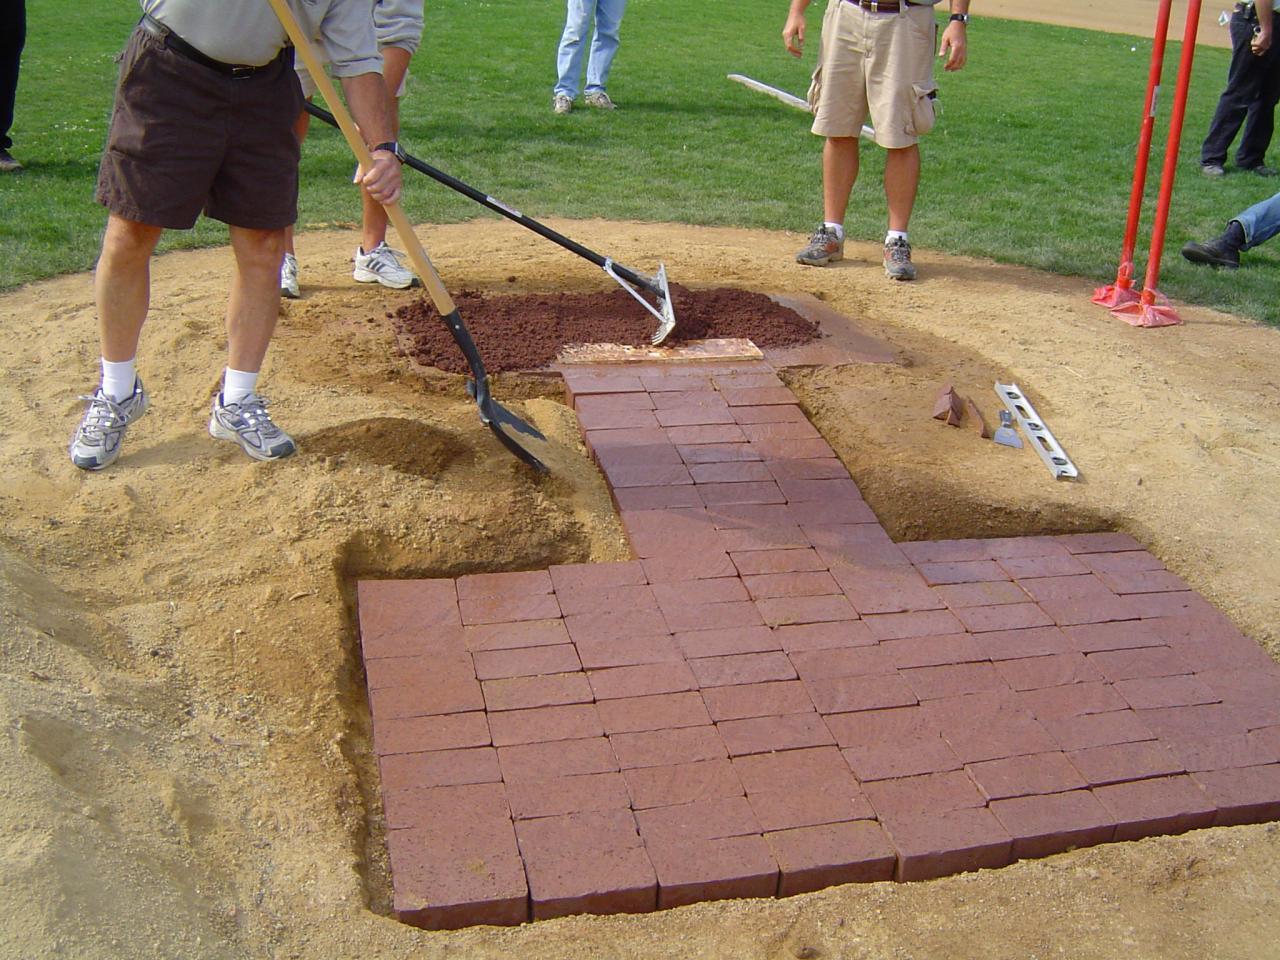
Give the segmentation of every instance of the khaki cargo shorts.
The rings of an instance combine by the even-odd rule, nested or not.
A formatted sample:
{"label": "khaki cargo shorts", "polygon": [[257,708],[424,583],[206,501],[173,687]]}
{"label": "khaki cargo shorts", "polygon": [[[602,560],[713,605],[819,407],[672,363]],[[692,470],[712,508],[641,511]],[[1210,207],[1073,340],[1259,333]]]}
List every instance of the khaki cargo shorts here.
{"label": "khaki cargo shorts", "polygon": [[808,100],[815,117],[811,132],[824,137],[857,137],[869,114],[880,146],[889,149],[909,148],[934,126],[936,86],[932,74],[937,31],[933,6],[907,6],[904,12],[871,12],[845,0],[832,0],[823,19],[819,64],[813,75]]}

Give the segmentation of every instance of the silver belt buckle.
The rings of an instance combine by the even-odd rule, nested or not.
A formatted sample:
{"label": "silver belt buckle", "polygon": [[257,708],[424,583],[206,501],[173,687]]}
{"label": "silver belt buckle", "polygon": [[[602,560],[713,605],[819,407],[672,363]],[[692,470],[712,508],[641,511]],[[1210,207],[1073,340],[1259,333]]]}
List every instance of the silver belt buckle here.
{"label": "silver belt buckle", "polygon": [[236,80],[249,79],[254,73],[257,67],[240,65],[233,65],[231,69],[231,77]]}

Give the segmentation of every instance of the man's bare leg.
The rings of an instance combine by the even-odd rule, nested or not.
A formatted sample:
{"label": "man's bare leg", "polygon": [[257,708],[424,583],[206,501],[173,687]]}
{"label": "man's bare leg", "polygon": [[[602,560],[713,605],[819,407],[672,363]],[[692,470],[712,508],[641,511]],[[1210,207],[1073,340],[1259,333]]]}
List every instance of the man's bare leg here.
{"label": "man's bare leg", "polygon": [[824,220],[833,223],[843,223],[851,193],[859,171],[859,143],[856,137],[832,137],[825,140],[823,155],[823,184]]}
{"label": "man's bare leg", "polygon": [[102,355],[109,362],[131,361],[136,354],[141,331],[149,308],[150,277],[149,270],[150,258],[164,229],[123,218],[112,212],[108,219],[94,281]]}
{"label": "man's bare leg", "polygon": [[[390,125],[397,137],[399,133],[398,100],[397,94],[410,65],[411,55],[409,51],[399,47],[389,46],[382,48],[383,62],[383,74],[389,98]],[[368,253],[385,241],[388,223],[388,218],[382,206],[370,197],[367,191],[362,190],[362,249]]]}
{"label": "man's bare leg", "polygon": [[916,198],[921,168],[919,146],[914,145],[904,148],[887,150],[884,178],[884,187],[888,209],[889,230],[906,232]]}
{"label": "man's bare leg", "polygon": [[284,253],[285,230],[258,230],[232,226],[229,232],[236,263],[229,296],[226,323],[228,342],[228,366],[232,369],[249,372],[259,372],[276,325],[279,308],[279,265]]}

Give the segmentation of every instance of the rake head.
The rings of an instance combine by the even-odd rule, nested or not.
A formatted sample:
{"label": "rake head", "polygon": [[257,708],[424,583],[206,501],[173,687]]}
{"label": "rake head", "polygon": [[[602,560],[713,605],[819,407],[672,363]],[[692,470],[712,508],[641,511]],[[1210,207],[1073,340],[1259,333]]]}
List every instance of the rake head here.
{"label": "rake head", "polygon": [[[659,325],[650,338],[650,343],[656,346],[662,343],[675,328],[676,320],[668,281],[664,265],[660,263],[657,273],[651,277],[640,276],[627,271],[628,277],[619,276],[619,271],[611,258],[606,258],[603,265],[603,270],[649,312],[658,319]],[[635,286],[641,286],[656,300],[657,305],[652,304],[641,295]]]}

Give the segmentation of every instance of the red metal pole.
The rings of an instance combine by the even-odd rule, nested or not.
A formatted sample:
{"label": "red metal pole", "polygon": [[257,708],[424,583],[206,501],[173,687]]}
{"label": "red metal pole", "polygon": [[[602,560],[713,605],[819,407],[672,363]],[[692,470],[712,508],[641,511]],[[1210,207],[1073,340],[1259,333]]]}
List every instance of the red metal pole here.
{"label": "red metal pole", "polygon": [[1181,319],[1173,309],[1164,304],[1157,304],[1157,299],[1163,300],[1157,289],[1169,211],[1176,175],[1181,134],[1185,117],[1187,96],[1194,57],[1201,0],[1189,0],[1188,9],[1165,156],[1144,286],[1138,303],[1120,307],[1113,311],[1128,322],[1142,326],[1161,326],[1182,323]]}
{"label": "red metal pole", "polygon": [[1172,0],[1161,0],[1156,22],[1143,115],[1133,175],[1126,227],[1117,275],[1114,283],[1094,290],[1093,302],[1112,308],[1134,301],[1139,296],[1133,291],[1134,253],[1149,164],[1150,150],[1156,114],[1172,4]]}

